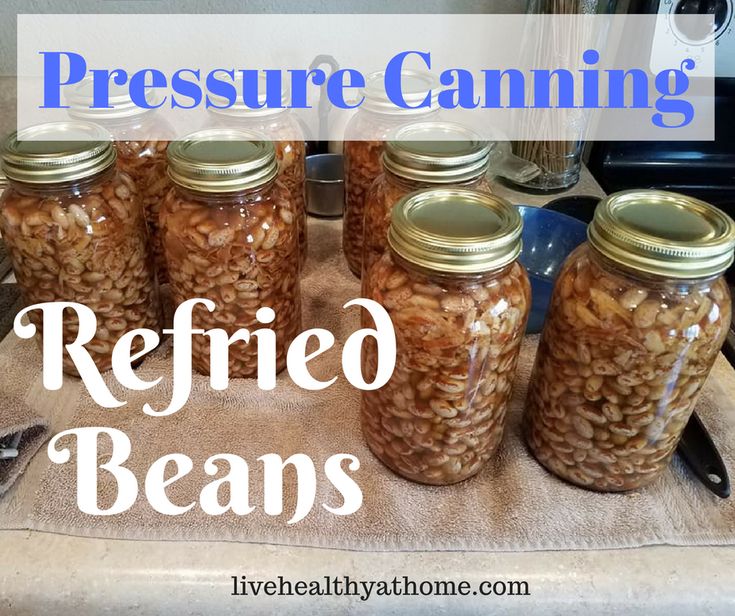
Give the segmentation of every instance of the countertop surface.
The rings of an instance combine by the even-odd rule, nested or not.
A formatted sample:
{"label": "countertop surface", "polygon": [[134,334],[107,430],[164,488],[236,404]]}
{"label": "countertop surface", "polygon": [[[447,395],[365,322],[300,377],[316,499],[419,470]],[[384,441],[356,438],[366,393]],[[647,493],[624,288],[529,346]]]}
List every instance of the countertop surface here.
{"label": "countertop surface", "polygon": [[[370,613],[523,614],[609,614],[634,611],[649,614],[735,614],[735,547],[653,547],[619,550],[494,553],[432,552],[374,553],[219,542],[145,542],[95,539],[28,531],[0,531],[3,561],[0,571],[0,614],[188,614],[285,613]],[[233,576],[245,576],[252,581],[278,580],[280,575],[292,582],[347,576],[356,581],[389,581],[407,576],[416,582],[439,579],[466,580],[476,586],[483,581],[528,582],[529,596],[408,597],[374,596],[364,602],[358,597],[303,597],[233,596]],[[552,197],[524,195],[501,186],[496,191],[516,203],[541,205]],[[587,170],[571,194],[603,194]],[[40,464],[31,464],[19,489],[32,492],[38,484]],[[49,395],[40,405],[55,405]],[[55,417],[54,425],[63,423],[63,417]]]}

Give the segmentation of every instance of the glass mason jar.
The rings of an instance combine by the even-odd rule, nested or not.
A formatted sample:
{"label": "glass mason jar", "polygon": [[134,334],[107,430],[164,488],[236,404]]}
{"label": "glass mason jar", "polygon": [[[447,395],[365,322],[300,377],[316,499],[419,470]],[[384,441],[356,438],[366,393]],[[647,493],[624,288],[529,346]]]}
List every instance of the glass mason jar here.
{"label": "glass mason jar", "polygon": [[[173,299],[176,305],[193,298],[208,298],[217,306],[211,314],[203,305],[196,306],[192,316],[193,328],[221,328],[231,335],[241,328],[253,330],[268,327],[276,332],[276,369],[284,369],[288,345],[301,330],[301,308],[299,278],[298,218],[288,190],[277,180],[278,168],[273,143],[257,140],[257,134],[223,128],[200,131],[170,145],[168,150],[169,170],[174,185],[163,202],[160,222]],[[229,376],[250,377],[257,374],[257,341],[234,343],[229,351]],[[192,356],[194,368],[204,375],[210,372],[209,336],[197,336],[193,339]],[[277,316],[271,324],[262,324],[256,320],[256,312],[263,307],[272,308]]]}
{"label": "glass mason jar", "polygon": [[[91,80],[84,80],[73,90],[68,98],[70,106],[69,115],[73,118],[98,123],[112,134],[118,154],[118,166],[134,180],[143,206],[149,231],[149,239],[159,281],[162,284],[168,281],[159,228],[159,216],[160,206],[170,186],[167,170],[166,151],[169,141],[174,135],[173,128],[152,110],[139,107],[131,99],[127,88],[111,84],[110,104],[112,109],[91,109],[93,98],[93,85]],[[166,135],[167,139],[141,139],[139,135]],[[153,94],[149,94],[150,102],[154,103]]]}
{"label": "glass mason jar", "polygon": [[476,133],[457,124],[442,122],[423,122],[410,125],[397,130],[386,143],[382,161],[383,171],[374,182],[365,196],[364,211],[362,274],[363,282],[370,267],[387,249],[387,237],[393,207],[403,196],[422,188],[453,186],[465,187],[489,193],[491,189],[486,176],[489,162],[490,144],[480,139]]}
{"label": "glass mason jar", "polygon": [[[26,305],[55,301],[78,302],[90,308],[97,317],[97,330],[94,338],[85,346],[100,371],[110,369],[113,346],[123,334],[137,328],[160,330],[161,312],[154,270],[150,259],[145,219],[132,178],[115,168],[116,154],[108,133],[96,125],[77,121],[52,123],[25,129],[7,140],[3,154],[3,164],[9,183],[0,203],[0,230],[7,245],[14,271]],[[64,319],[64,343],[74,342],[78,332],[78,319],[69,313]],[[39,343],[43,335],[41,314],[35,311],[28,316],[38,329]],[[68,374],[78,375],[74,364],[65,352],[63,367]],[[142,340],[135,340],[132,352],[142,350]],[[76,141],[58,141],[73,135]]]}
{"label": "glass mason jar", "polygon": [[416,107],[422,103],[431,89],[433,95],[430,106],[410,109],[398,109],[386,96],[383,83],[384,73],[379,71],[368,76],[365,87],[360,93],[366,99],[345,127],[345,140],[343,150],[344,161],[345,203],[343,223],[343,249],[348,266],[355,276],[360,276],[362,268],[362,250],[365,195],[382,170],[381,163],[385,139],[400,126],[430,117],[437,117],[436,99],[438,82],[432,74],[418,71],[402,71],[402,88],[406,104]]}
{"label": "glass mason jar", "polygon": [[[508,401],[530,304],[530,285],[524,268],[518,261],[522,221],[516,209],[501,198],[466,189],[451,188],[420,191],[405,197],[394,207],[388,241],[390,248],[369,270],[368,297],[380,303],[388,312],[395,329],[397,352],[395,371],[387,384],[377,390],[362,392],[361,420],[364,436],[372,452],[394,472],[417,482],[440,485],[455,483],[474,475],[495,452],[502,438]],[[368,340],[363,353],[363,371],[370,380],[377,370],[377,343]]]}
{"label": "glass mason jar", "polygon": [[[258,74],[258,103],[261,108],[252,108],[245,105],[241,99],[226,109],[214,106],[209,109],[214,116],[213,127],[260,132],[265,138],[273,141],[279,168],[279,179],[291,193],[291,201],[297,214],[299,229],[300,258],[302,266],[306,260],[308,245],[308,237],[305,188],[306,174],[306,145],[302,128],[297,118],[288,107],[290,103],[290,93],[285,87],[281,99],[282,108],[266,107],[266,76]],[[211,102],[222,107],[230,101],[213,96]],[[242,79],[236,80],[235,86],[240,92],[242,87]]]}
{"label": "glass mason jar", "polygon": [[730,265],[735,241],[735,222],[708,204],[674,193],[639,190],[613,194],[599,204],[588,232],[589,241],[578,248],[565,263],[556,281],[529,388],[524,423],[526,439],[537,460],[554,474],[577,485],[601,491],[621,491],[642,487],[660,476],[668,464],[727,333],[731,316],[730,294],[721,273]]}
{"label": "glass mason jar", "polygon": [[132,177],[139,189],[150,234],[151,247],[158,275],[158,279],[161,284],[168,282],[168,275],[159,226],[160,207],[170,187],[170,182],[167,171],[166,152],[169,142],[159,140],[135,141],[117,140],[116,145],[118,153],[118,166]]}

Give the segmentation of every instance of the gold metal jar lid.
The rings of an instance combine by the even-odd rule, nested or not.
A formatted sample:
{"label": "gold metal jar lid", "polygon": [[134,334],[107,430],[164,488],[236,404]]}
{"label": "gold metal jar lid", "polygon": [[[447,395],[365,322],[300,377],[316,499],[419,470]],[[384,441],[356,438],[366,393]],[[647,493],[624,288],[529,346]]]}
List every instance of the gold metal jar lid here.
{"label": "gold metal jar lid", "polygon": [[475,132],[458,124],[445,122],[421,122],[399,128],[390,137],[385,146],[383,163],[386,170],[405,179],[429,183],[461,183],[477,179],[486,174],[489,162],[490,144],[481,140]]}
{"label": "gold metal jar lid", "polygon": [[73,181],[93,176],[109,168],[115,163],[116,153],[109,133],[99,126],[91,123],[78,121],[48,123],[26,128],[9,136],[4,145],[2,154],[3,170],[9,180],[33,184],[53,184]]}
{"label": "gold metal jar lid", "polygon": [[482,273],[498,269],[514,261],[521,252],[522,220],[516,208],[502,198],[463,188],[443,188],[417,191],[399,200],[393,209],[388,238],[389,247],[401,258],[420,267],[440,272],[463,274]]}
{"label": "gold metal jar lid", "polygon": [[200,192],[213,193],[223,193],[236,192],[258,187],[268,183],[276,178],[278,170],[274,145],[257,132],[224,128],[198,131],[170,144],[167,151],[169,176],[173,182],[180,186]]}
{"label": "gold metal jar lid", "polygon": [[[109,91],[108,100],[110,108],[91,108],[94,97],[94,87],[92,78],[87,78],[76,85],[66,97],[66,101],[69,106],[68,112],[71,117],[90,121],[98,121],[103,122],[128,120],[141,117],[152,112],[153,110],[138,106],[133,102],[128,88],[115,84],[113,79],[107,86]],[[154,88],[147,88],[145,96],[149,105],[155,105],[160,102]]]}
{"label": "gold metal jar lid", "polygon": [[[267,99],[267,76],[259,72],[257,88],[257,103],[263,107],[255,108],[246,106],[242,98],[243,86],[243,77],[239,73],[234,81],[234,86],[237,92],[237,97],[234,103],[226,108],[208,107],[209,111],[217,115],[243,119],[252,119],[281,114],[289,110],[290,97],[289,90],[284,87],[280,94],[280,108],[264,106]],[[228,99],[210,93],[209,97],[212,104],[223,107],[229,103]]]}
{"label": "gold metal jar lid", "polygon": [[704,278],[720,274],[732,264],[735,245],[735,222],[720,210],[702,201],[676,193],[654,190],[629,190],[610,195],[598,204],[593,220],[588,229],[588,237],[591,245],[612,261],[641,272],[678,279]]}
{"label": "gold metal jar lid", "polygon": [[[411,108],[406,109],[396,106],[387,96],[384,83],[385,77],[385,71],[380,71],[369,74],[366,78],[364,87],[359,90],[361,96],[365,98],[361,108],[377,113],[391,115],[417,115],[430,113],[438,109],[438,93],[439,81],[435,76],[428,72],[413,70],[402,70],[401,75],[401,90],[404,100]],[[412,108],[422,104],[430,90],[430,107]]]}

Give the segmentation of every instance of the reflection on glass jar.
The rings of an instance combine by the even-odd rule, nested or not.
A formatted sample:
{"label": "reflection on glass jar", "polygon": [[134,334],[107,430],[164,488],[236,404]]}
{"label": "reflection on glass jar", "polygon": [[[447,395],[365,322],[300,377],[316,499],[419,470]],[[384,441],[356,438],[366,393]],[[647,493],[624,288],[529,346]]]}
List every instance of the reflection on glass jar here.
{"label": "reflection on glass jar", "polygon": [[720,211],[704,203],[680,195],[654,191],[629,191],[608,197],[598,207],[589,231],[589,241],[570,255],[556,282],[526,401],[525,432],[530,448],[538,460],[553,473],[577,485],[604,491],[628,490],[647,485],[662,474],[669,462],[726,335],[731,316],[730,294],[721,273],[730,265],[735,241],[735,224]]}
{"label": "reflection on glass jar", "polygon": [[[431,117],[438,117],[435,97],[430,106],[416,109],[398,109],[386,96],[383,83],[384,73],[378,72],[367,76],[365,88],[359,93],[366,98],[345,129],[345,140],[343,150],[345,170],[345,204],[343,226],[343,249],[348,266],[354,275],[360,276],[362,268],[362,250],[365,194],[381,172],[381,160],[385,139],[400,126]],[[416,71],[402,71],[402,88],[406,104],[416,107],[425,99],[429,90],[437,92],[438,83],[432,74]]]}
{"label": "reflection on glass jar", "polygon": [[[521,218],[509,203],[493,196],[464,189],[437,189],[415,192],[398,202],[393,211],[389,237],[390,249],[369,269],[366,295],[386,307],[396,330],[397,356],[395,370],[389,382],[377,391],[363,391],[361,418],[366,441],[377,457],[396,473],[415,481],[438,485],[454,483],[475,475],[496,450],[502,438],[506,412],[530,303],[530,286],[525,270],[517,260],[520,249]],[[377,349],[374,341],[366,341],[362,369],[369,378],[377,370]]]}
{"label": "reflection on glass jar", "polygon": [[[80,122],[48,124],[30,128],[10,137],[5,146],[3,165],[10,184],[1,199],[0,229],[9,251],[15,274],[27,305],[55,301],[77,302],[88,306],[96,315],[98,327],[94,338],[85,346],[100,371],[110,369],[113,346],[123,334],[137,328],[160,329],[160,307],[154,269],[150,261],[145,220],[133,180],[115,169],[115,153],[109,134],[96,125]],[[79,326],[77,317],[66,316],[64,320],[64,343],[76,341]],[[79,375],[65,350],[64,369],[68,374]],[[32,312],[29,317],[42,337],[41,314]],[[140,339],[133,342],[131,354],[141,350],[143,345]],[[57,141],[75,135],[76,141]],[[28,141],[32,137],[41,141]]]}
{"label": "reflection on glass jar", "polygon": [[[230,335],[240,328],[252,329],[257,324],[256,313],[262,307],[273,308],[276,320],[266,326],[276,331],[276,370],[285,368],[286,349],[301,327],[299,272],[298,219],[287,189],[276,180],[278,170],[273,143],[255,140],[253,133],[224,129],[209,129],[172,143],[169,148],[169,167],[174,186],[165,199],[161,214],[161,227],[173,298],[177,305],[191,298],[208,298],[217,306],[212,313],[199,304],[193,312],[193,327],[203,329],[222,328]],[[249,377],[257,374],[257,341],[234,342],[229,351],[229,374],[233,377]],[[193,366],[204,375],[210,373],[210,348],[208,336],[196,336],[193,342]]]}
{"label": "reflection on glass jar", "polygon": [[[289,108],[291,95],[286,87],[281,94],[281,108],[266,105],[266,75],[258,74],[257,102],[261,107],[255,108],[249,107],[240,99],[230,106],[228,100],[215,96],[211,96],[213,105],[209,110],[213,115],[212,126],[217,127],[260,132],[263,139],[272,140],[276,150],[276,155],[279,167],[279,179],[291,193],[290,198],[297,216],[299,227],[299,241],[301,265],[305,262],[308,248],[305,185],[305,176],[306,146],[301,125]],[[242,76],[235,79],[235,89],[242,91]],[[300,139],[295,139],[293,135],[299,135]]]}
{"label": "reflection on glass jar", "polygon": [[[166,166],[166,150],[170,139],[175,135],[170,125],[152,110],[138,106],[132,101],[128,88],[111,83],[109,98],[110,109],[92,108],[93,98],[93,83],[90,78],[81,82],[72,90],[67,100],[71,117],[99,124],[112,134],[118,154],[118,167],[132,178],[137,187],[148,225],[151,247],[156,266],[159,283],[163,284],[168,281],[159,230],[159,216],[160,206],[170,186]],[[153,135],[169,135],[168,140],[140,139],[140,135]],[[148,93],[148,99],[151,104],[156,104],[153,91]]]}
{"label": "reflection on glass jar", "polygon": [[457,124],[442,122],[421,122],[399,129],[392,134],[386,144],[382,160],[382,172],[369,188],[364,201],[364,226],[362,267],[363,281],[369,268],[387,250],[387,237],[393,206],[404,196],[421,188],[453,186],[465,187],[485,192],[491,192],[486,176],[488,167],[490,147],[488,143],[480,140],[476,133]]}
{"label": "reflection on glass jar", "polygon": [[122,140],[116,142],[119,163],[120,168],[132,177],[139,189],[150,234],[152,251],[156,266],[159,282],[163,284],[168,281],[168,277],[159,226],[160,207],[163,200],[170,187],[170,183],[167,172],[166,153],[169,141],[147,141],[143,142]]}

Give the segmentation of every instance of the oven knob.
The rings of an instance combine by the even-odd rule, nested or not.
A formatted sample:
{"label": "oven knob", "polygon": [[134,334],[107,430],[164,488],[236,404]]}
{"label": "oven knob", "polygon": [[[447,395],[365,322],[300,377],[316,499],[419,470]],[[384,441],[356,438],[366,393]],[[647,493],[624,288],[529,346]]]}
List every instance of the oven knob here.
{"label": "oven knob", "polygon": [[[709,40],[721,30],[728,20],[730,13],[729,0],[677,0],[672,12],[677,30],[689,40],[693,42]],[[677,17],[689,15],[713,15],[714,23],[714,33],[709,27],[701,27],[687,19],[677,19]]]}

